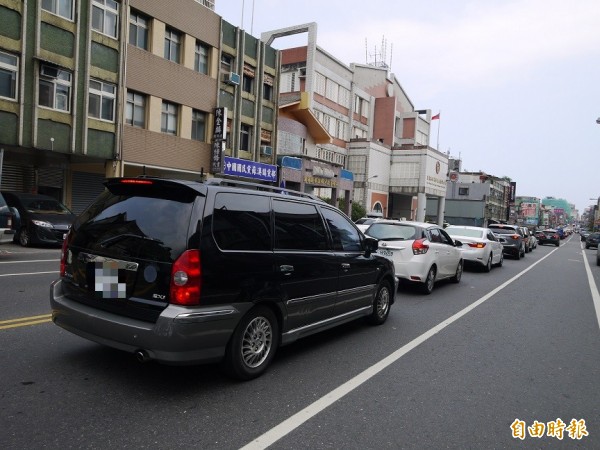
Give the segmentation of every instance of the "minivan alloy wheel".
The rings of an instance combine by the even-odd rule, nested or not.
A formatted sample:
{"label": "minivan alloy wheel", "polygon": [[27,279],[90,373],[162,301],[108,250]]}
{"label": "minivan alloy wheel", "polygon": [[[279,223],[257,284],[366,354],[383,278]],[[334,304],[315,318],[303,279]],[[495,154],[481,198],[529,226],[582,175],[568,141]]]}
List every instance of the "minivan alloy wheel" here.
{"label": "minivan alloy wheel", "polygon": [[259,367],[265,360],[271,351],[272,345],[272,329],[269,321],[262,317],[255,317],[247,326],[244,332],[241,350],[242,357],[247,366],[253,368]]}
{"label": "minivan alloy wheel", "polygon": [[372,314],[368,318],[368,322],[374,325],[379,325],[385,322],[389,314],[392,296],[391,288],[388,282],[384,281],[378,288],[374,301]]}
{"label": "minivan alloy wheel", "polygon": [[239,379],[246,380],[258,377],[264,372],[271,361],[279,344],[279,325],[273,312],[267,306],[257,306],[248,312],[241,320],[234,332],[228,345],[224,361],[225,368],[230,374]]}

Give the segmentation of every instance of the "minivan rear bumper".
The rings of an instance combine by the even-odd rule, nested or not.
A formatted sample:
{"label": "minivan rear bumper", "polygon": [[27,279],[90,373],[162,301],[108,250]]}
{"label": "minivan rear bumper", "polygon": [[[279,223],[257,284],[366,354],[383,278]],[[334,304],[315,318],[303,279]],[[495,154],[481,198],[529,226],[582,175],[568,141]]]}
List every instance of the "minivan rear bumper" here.
{"label": "minivan rear bumper", "polygon": [[63,293],[61,279],[52,283],[50,290],[50,301],[52,309],[52,319],[55,324],[77,335],[98,343],[131,353],[142,351],[149,359],[168,364],[190,364],[216,362],[223,358],[228,341],[239,320],[253,304],[246,304],[211,307],[186,308],[170,304],[160,315],[155,323],[146,322],[90,307],[68,298]]}

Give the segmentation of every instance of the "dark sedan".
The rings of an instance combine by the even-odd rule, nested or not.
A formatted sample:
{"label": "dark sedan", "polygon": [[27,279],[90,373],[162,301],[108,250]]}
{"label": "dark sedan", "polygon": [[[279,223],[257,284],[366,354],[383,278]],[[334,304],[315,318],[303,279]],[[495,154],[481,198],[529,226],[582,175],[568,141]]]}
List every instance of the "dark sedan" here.
{"label": "dark sedan", "polygon": [[523,256],[525,256],[526,248],[523,232],[519,226],[508,224],[490,224],[489,227],[503,245],[503,250],[504,254],[512,256],[517,259],[519,259]]}
{"label": "dark sedan", "polygon": [[600,233],[598,232],[593,232],[588,235],[585,241],[585,248],[588,249],[593,247],[598,249],[598,245],[600,240]]}
{"label": "dark sedan", "polygon": [[558,247],[560,244],[560,235],[558,231],[554,229],[547,229],[540,232],[537,236],[539,245],[543,245],[547,243],[552,244]]}
{"label": "dark sedan", "polygon": [[25,247],[36,244],[61,245],[64,237],[69,230],[76,217],[69,209],[53,197],[36,194],[9,192],[1,192],[8,205],[12,207],[17,211],[16,224],[16,238],[21,245]]}

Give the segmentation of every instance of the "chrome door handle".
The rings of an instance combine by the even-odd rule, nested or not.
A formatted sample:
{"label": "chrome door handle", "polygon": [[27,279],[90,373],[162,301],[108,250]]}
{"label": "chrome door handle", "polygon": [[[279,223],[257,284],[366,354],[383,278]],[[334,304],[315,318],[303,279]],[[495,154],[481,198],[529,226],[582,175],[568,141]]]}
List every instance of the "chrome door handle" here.
{"label": "chrome door handle", "polygon": [[294,273],[294,266],[290,265],[280,265],[280,272],[281,272],[285,275],[290,275],[293,271]]}
{"label": "chrome door handle", "polygon": [[342,263],[341,266],[342,270],[346,271],[350,270],[351,267],[350,264],[346,263]]}

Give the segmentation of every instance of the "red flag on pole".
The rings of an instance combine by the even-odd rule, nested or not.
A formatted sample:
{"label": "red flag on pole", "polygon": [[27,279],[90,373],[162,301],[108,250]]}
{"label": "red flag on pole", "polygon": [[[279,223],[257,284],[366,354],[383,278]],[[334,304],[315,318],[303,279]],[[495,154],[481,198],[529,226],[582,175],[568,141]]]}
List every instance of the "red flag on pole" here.
{"label": "red flag on pole", "polygon": [[440,118],[440,114],[442,113],[439,113],[431,117],[431,120],[439,120]]}

